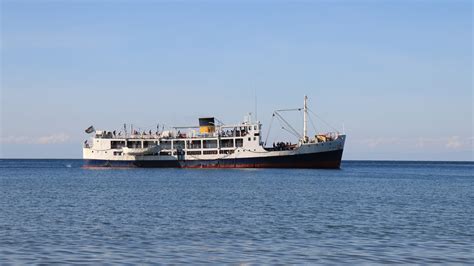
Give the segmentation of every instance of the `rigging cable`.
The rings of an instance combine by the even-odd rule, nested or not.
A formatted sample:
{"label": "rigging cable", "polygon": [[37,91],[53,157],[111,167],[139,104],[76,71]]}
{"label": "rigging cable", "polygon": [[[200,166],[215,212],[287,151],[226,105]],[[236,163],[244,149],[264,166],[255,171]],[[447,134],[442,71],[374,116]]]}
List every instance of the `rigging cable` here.
{"label": "rigging cable", "polygon": [[296,134],[293,132],[292,132],[284,127],[282,126],[281,128],[291,134],[295,136],[296,138],[300,138],[300,136]]}
{"label": "rigging cable", "polygon": [[282,122],[289,128],[294,132],[292,133],[298,137],[298,138],[302,138],[302,137],[299,132],[292,127],[278,112],[278,111],[273,112],[276,114],[278,119]]}
{"label": "rigging cable", "polygon": [[269,128],[268,129],[267,134],[264,145],[266,146],[268,138],[269,138],[270,132],[274,118],[275,114],[273,114],[272,117]]}
{"label": "rigging cable", "polygon": [[314,129],[315,134],[317,134],[317,130],[311,117],[309,116],[310,119],[309,120],[311,124],[313,129]]}
{"label": "rigging cable", "polygon": [[289,130],[290,129],[285,128],[283,124],[284,122],[286,122],[281,120],[277,117],[280,124],[282,130],[284,130],[293,135],[297,138],[300,138],[299,134]]}
{"label": "rigging cable", "polygon": [[325,124],[332,129],[339,133],[339,130],[338,130],[332,126],[319,116],[310,109],[308,107],[308,109],[312,114],[318,118]]}

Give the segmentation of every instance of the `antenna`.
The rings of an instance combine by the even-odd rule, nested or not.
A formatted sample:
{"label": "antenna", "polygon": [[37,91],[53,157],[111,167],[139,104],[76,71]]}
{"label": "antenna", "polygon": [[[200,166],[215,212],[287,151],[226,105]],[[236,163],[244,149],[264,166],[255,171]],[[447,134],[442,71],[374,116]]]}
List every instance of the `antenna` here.
{"label": "antenna", "polygon": [[255,120],[258,121],[258,110],[257,106],[258,108],[257,93],[257,89],[254,89],[254,93],[255,109]]}

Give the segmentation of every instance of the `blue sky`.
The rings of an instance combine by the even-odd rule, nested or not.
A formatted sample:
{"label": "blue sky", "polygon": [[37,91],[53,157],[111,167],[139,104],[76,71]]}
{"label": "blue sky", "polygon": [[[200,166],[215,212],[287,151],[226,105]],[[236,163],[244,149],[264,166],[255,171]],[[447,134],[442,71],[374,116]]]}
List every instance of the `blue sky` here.
{"label": "blue sky", "polygon": [[[340,130],[343,123],[348,136],[344,159],[473,160],[472,5],[471,1],[207,1],[2,1],[1,6],[1,158],[81,158],[81,143],[87,137],[83,130],[90,125],[106,129],[120,128],[126,122],[141,128],[155,128],[157,123],[171,125],[196,124],[197,117],[213,115],[228,123],[239,122],[247,112],[254,112],[254,95],[257,90],[259,120],[268,128],[273,109],[301,106],[304,94],[309,96],[311,109]],[[274,127],[269,138],[270,142],[279,138],[291,140],[290,136]],[[298,128],[302,127],[300,114],[292,114],[287,117]],[[318,131],[328,130],[317,118],[315,124]]]}

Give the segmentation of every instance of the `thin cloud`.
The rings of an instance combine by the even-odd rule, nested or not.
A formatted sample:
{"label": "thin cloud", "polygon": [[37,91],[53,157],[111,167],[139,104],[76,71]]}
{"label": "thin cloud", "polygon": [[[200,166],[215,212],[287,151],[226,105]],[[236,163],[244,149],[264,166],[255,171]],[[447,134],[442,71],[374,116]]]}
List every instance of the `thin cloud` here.
{"label": "thin cloud", "polygon": [[37,143],[40,144],[50,144],[63,143],[69,140],[70,138],[69,136],[63,133],[58,133],[60,134],[55,134],[48,136],[41,137],[37,139]]}
{"label": "thin cloud", "polygon": [[459,136],[447,136],[449,137],[432,138],[428,137],[410,138],[384,137],[376,137],[368,138],[364,139],[354,140],[354,142],[362,145],[372,149],[383,147],[391,146],[395,146],[414,147],[421,149],[443,147],[447,149],[454,150],[467,149],[472,148],[473,142],[474,137],[463,138]]}
{"label": "thin cloud", "polygon": [[41,145],[48,144],[54,144],[63,143],[67,142],[70,138],[70,136],[64,133],[59,133],[57,134],[53,134],[45,136],[36,137],[24,136],[13,136],[1,137],[0,139],[0,143],[9,144],[43,144]]}
{"label": "thin cloud", "polygon": [[389,138],[383,137],[377,137],[375,138],[371,138],[356,140],[355,142],[368,146],[370,148],[375,148],[380,146],[389,145],[399,144],[403,142],[403,139],[394,137]]}
{"label": "thin cloud", "polygon": [[446,140],[443,138],[435,138],[419,137],[416,142],[415,146],[419,148],[423,148],[432,146],[436,146],[436,144],[441,143],[442,143]]}

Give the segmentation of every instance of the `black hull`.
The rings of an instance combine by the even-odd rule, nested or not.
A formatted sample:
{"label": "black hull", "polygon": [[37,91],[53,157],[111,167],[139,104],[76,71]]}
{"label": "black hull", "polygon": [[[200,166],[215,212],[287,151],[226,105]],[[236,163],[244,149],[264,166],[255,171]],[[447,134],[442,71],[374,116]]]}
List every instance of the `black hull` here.
{"label": "black hull", "polygon": [[154,168],[312,168],[335,169],[339,169],[341,162],[343,150],[335,150],[337,151],[322,152],[306,154],[279,156],[245,158],[229,159],[203,160],[185,160],[181,161],[175,160],[145,160],[123,161],[93,160],[84,159],[84,167],[104,167],[127,168],[131,167]]}

